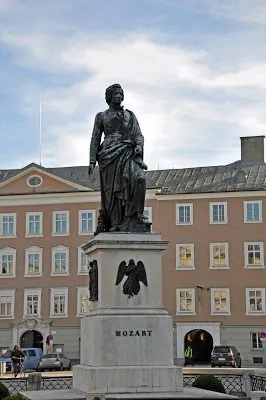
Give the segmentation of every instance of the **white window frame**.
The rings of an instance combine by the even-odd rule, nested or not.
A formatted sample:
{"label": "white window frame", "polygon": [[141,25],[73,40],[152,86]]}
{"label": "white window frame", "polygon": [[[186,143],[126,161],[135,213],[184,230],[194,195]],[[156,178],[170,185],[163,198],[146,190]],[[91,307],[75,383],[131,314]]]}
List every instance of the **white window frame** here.
{"label": "white window frame", "polygon": [[[265,315],[266,314],[265,307],[265,288],[246,288],[246,315],[250,315],[250,316],[254,315],[256,316],[261,315]],[[260,310],[251,311],[250,308],[250,292],[253,291],[261,291],[262,293],[262,308],[261,312]]]}
{"label": "white window frame", "polygon": [[[209,212],[210,224],[227,224],[228,222],[228,215],[227,206],[227,202],[210,202],[209,205]],[[219,206],[224,206],[224,220],[218,221],[214,221],[213,216],[213,206],[216,206],[214,205]]]}
{"label": "white window frame", "polygon": [[[79,231],[79,235],[93,235],[96,229],[95,218],[96,220],[96,213],[95,209],[88,209],[84,210],[79,210],[79,225],[78,229]],[[90,231],[82,231],[82,213],[91,213],[92,215],[92,230]]]}
{"label": "white window frame", "polygon": [[[26,236],[29,237],[42,237],[43,235],[43,212],[26,212]],[[29,222],[30,216],[40,216],[40,232],[38,233],[30,233],[30,220]],[[35,226],[35,222],[34,220],[34,224]]]}
{"label": "white window frame", "polygon": [[[264,253],[264,243],[262,242],[244,242],[244,251],[245,261],[245,265],[244,267],[248,269],[260,269],[265,268]],[[249,264],[248,261],[248,246],[250,245],[254,245],[252,246],[259,245],[260,247],[260,252],[262,264]]]}
{"label": "white window frame", "polygon": [[[58,245],[60,246],[53,247],[52,250],[52,268],[51,275],[54,276],[65,276],[69,275],[69,247],[62,245]],[[55,271],[55,257],[56,253],[65,253],[66,255],[66,270],[65,272],[61,272]]]}
{"label": "white window frame", "polygon": [[[229,251],[228,242],[218,242],[216,243],[209,243],[210,259],[210,269],[228,269],[230,268],[229,259]],[[215,264],[214,261],[214,251],[213,251],[215,246],[225,246],[225,258],[226,264],[222,265],[223,264]]]}
{"label": "white window frame", "polygon": [[77,288],[77,317],[81,317],[87,314],[86,312],[82,312],[80,311],[81,307],[81,295],[82,293],[86,293],[88,297],[88,312],[90,308],[89,294],[90,296],[88,286],[82,286],[78,287]]}
{"label": "white window frame", "polygon": [[[194,261],[195,260],[194,253],[194,243],[190,243],[188,244],[176,244],[176,270],[195,270],[195,266]],[[191,266],[181,266],[180,255],[180,248],[182,247],[191,247]]]}
{"label": "white window frame", "polygon": [[[193,225],[193,203],[176,203],[176,225]],[[179,216],[180,218],[179,211],[180,207],[190,207],[190,222],[179,222]]]}
{"label": "white window frame", "polygon": [[[16,213],[0,213],[0,237],[5,238],[17,237],[16,236]],[[4,217],[8,217],[6,216],[10,216],[14,218],[13,222],[14,228],[13,233],[11,234],[4,234],[3,231],[3,221]]]}
{"label": "white window frame", "polygon": [[[178,288],[180,289],[176,289],[176,315],[187,315],[191,316],[192,315],[196,315],[195,308],[195,289],[193,288]],[[180,308],[180,293],[184,291],[191,291],[192,293],[192,311],[182,311]]]}
{"label": "white window frame", "polygon": [[[251,201],[244,201],[244,223],[262,223],[262,201],[260,200],[255,200]],[[259,204],[259,220],[248,220],[247,217],[247,208],[248,204],[255,204],[255,203]]]}
{"label": "white window frame", "polygon": [[[211,288],[211,315],[229,315],[231,314],[230,305],[230,289],[228,288]],[[222,291],[226,292],[226,303],[227,307],[226,311],[220,310],[222,311],[216,310],[215,309],[215,292],[217,292],[218,291]]]}
{"label": "white window frame", "polygon": [[[69,219],[69,210],[55,210],[57,211],[53,211],[52,216],[52,235],[55,236],[68,236],[69,234],[69,224],[70,226]],[[66,219],[66,232],[56,232],[56,215],[59,214],[66,214],[67,218]]]}
{"label": "white window frame", "polygon": [[[40,317],[41,315],[41,296],[42,290],[41,288],[37,288],[35,289],[24,289],[24,310],[23,314],[24,318],[29,317]],[[37,296],[38,298],[38,312],[29,314],[27,312],[27,296]]]}
{"label": "white window frame", "polygon": [[[252,350],[259,351],[257,350],[262,351],[263,349],[263,343],[260,339],[260,332],[250,332],[250,349]],[[255,335],[256,335],[256,342],[257,346],[255,347],[253,347],[253,343],[252,336]],[[258,345],[261,344],[261,347]]]}
{"label": "white window frame", "polygon": [[[7,247],[0,250],[0,278],[12,278],[16,276],[16,252],[17,250],[11,247]],[[11,274],[5,274],[1,272],[2,270],[2,256],[3,256],[6,255],[8,256],[11,255],[13,256],[13,273]]]}
{"label": "white window frame", "polygon": [[0,320],[3,319],[13,319],[15,318],[14,314],[15,304],[15,289],[11,289],[3,290],[1,288],[0,293],[0,297],[11,297],[11,314],[9,315],[1,315],[0,313]]}
{"label": "white window frame", "polygon": [[[29,248],[25,249],[25,277],[38,277],[43,275],[43,248],[42,248],[38,246],[30,246]],[[29,256],[34,254],[38,254],[39,256],[39,272],[30,272],[29,269]]]}
{"label": "white window frame", "polygon": [[88,275],[88,263],[89,261],[87,256],[87,266],[86,270],[83,271],[82,268],[82,256],[83,252],[85,254],[83,250],[82,251],[82,247],[86,244],[81,244],[83,245],[78,246],[78,275]]}
{"label": "white window frame", "polygon": [[[50,288],[51,295],[50,302],[50,318],[64,318],[68,317],[68,287],[57,287],[53,288]],[[58,314],[54,313],[54,296],[56,295],[63,295],[65,298],[65,313],[63,314]]]}

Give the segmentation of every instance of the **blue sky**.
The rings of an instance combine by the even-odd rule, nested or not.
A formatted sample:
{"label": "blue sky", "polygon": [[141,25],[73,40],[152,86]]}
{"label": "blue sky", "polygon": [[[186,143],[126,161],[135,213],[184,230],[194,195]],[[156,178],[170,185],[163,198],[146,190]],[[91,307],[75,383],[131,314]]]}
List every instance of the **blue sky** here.
{"label": "blue sky", "polygon": [[89,144],[95,114],[105,109],[104,90],[112,83],[118,82],[124,87],[125,97],[124,106],[135,112],[145,138],[145,161],[150,169],[177,168],[208,165],[227,164],[240,158],[240,136],[266,134],[266,0],[44,0],[0,0],[0,94],[1,168],[20,168],[31,162],[40,163],[38,125],[40,98],[42,102],[42,164],[46,166],[85,165],[89,163]]}

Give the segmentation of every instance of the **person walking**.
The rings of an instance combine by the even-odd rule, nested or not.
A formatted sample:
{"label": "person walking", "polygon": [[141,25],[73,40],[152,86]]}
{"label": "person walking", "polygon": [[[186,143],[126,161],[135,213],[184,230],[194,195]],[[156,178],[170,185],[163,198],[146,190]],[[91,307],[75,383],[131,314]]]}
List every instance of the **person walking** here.
{"label": "person walking", "polygon": [[186,349],[184,354],[185,360],[184,366],[189,365],[189,363],[192,367],[193,365],[193,350],[191,346],[189,345]]}

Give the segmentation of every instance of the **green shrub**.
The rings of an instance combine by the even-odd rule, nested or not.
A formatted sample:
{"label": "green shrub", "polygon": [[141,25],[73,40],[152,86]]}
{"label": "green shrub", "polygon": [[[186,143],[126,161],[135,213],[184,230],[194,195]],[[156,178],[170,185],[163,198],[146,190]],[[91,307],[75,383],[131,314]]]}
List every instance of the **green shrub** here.
{"label": "green shrub", "polygon": [[0,400],[1,400],[9,396],[9,391],[0,381]]}
{"label": "green shrub", "polygon": [[17,395],[12,395],[4,398],[3,400],[25,400],[25,397],[24,397],[19,394],[15,394]]}
{"label": "green shrub", "polygon": [[213,375],[211,374],[202,374],[197,377],[192,386],[198,388],[211,391],[222,393],[226,393],[223,385],[219,379]]}

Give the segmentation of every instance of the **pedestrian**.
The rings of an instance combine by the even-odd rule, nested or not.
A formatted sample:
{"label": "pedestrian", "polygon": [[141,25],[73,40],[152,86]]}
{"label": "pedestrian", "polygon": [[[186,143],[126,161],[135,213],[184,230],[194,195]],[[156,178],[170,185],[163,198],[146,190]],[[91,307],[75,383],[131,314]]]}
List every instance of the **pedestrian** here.
{"label": "pedestrian", "polygon": [[191,346],[189,345],[186,349],[184,353],[185,361],[184,366],[189,365],[189,363],[192,367],[193,365],[193,351]]}
{"label": "pedestrian", "polygon": [[16,377],[20,371],[22,362],[25,357],[24,353],[21,351],[17,345],[15,345],[11,354],[11,358],[13,366],[14,377]]}

